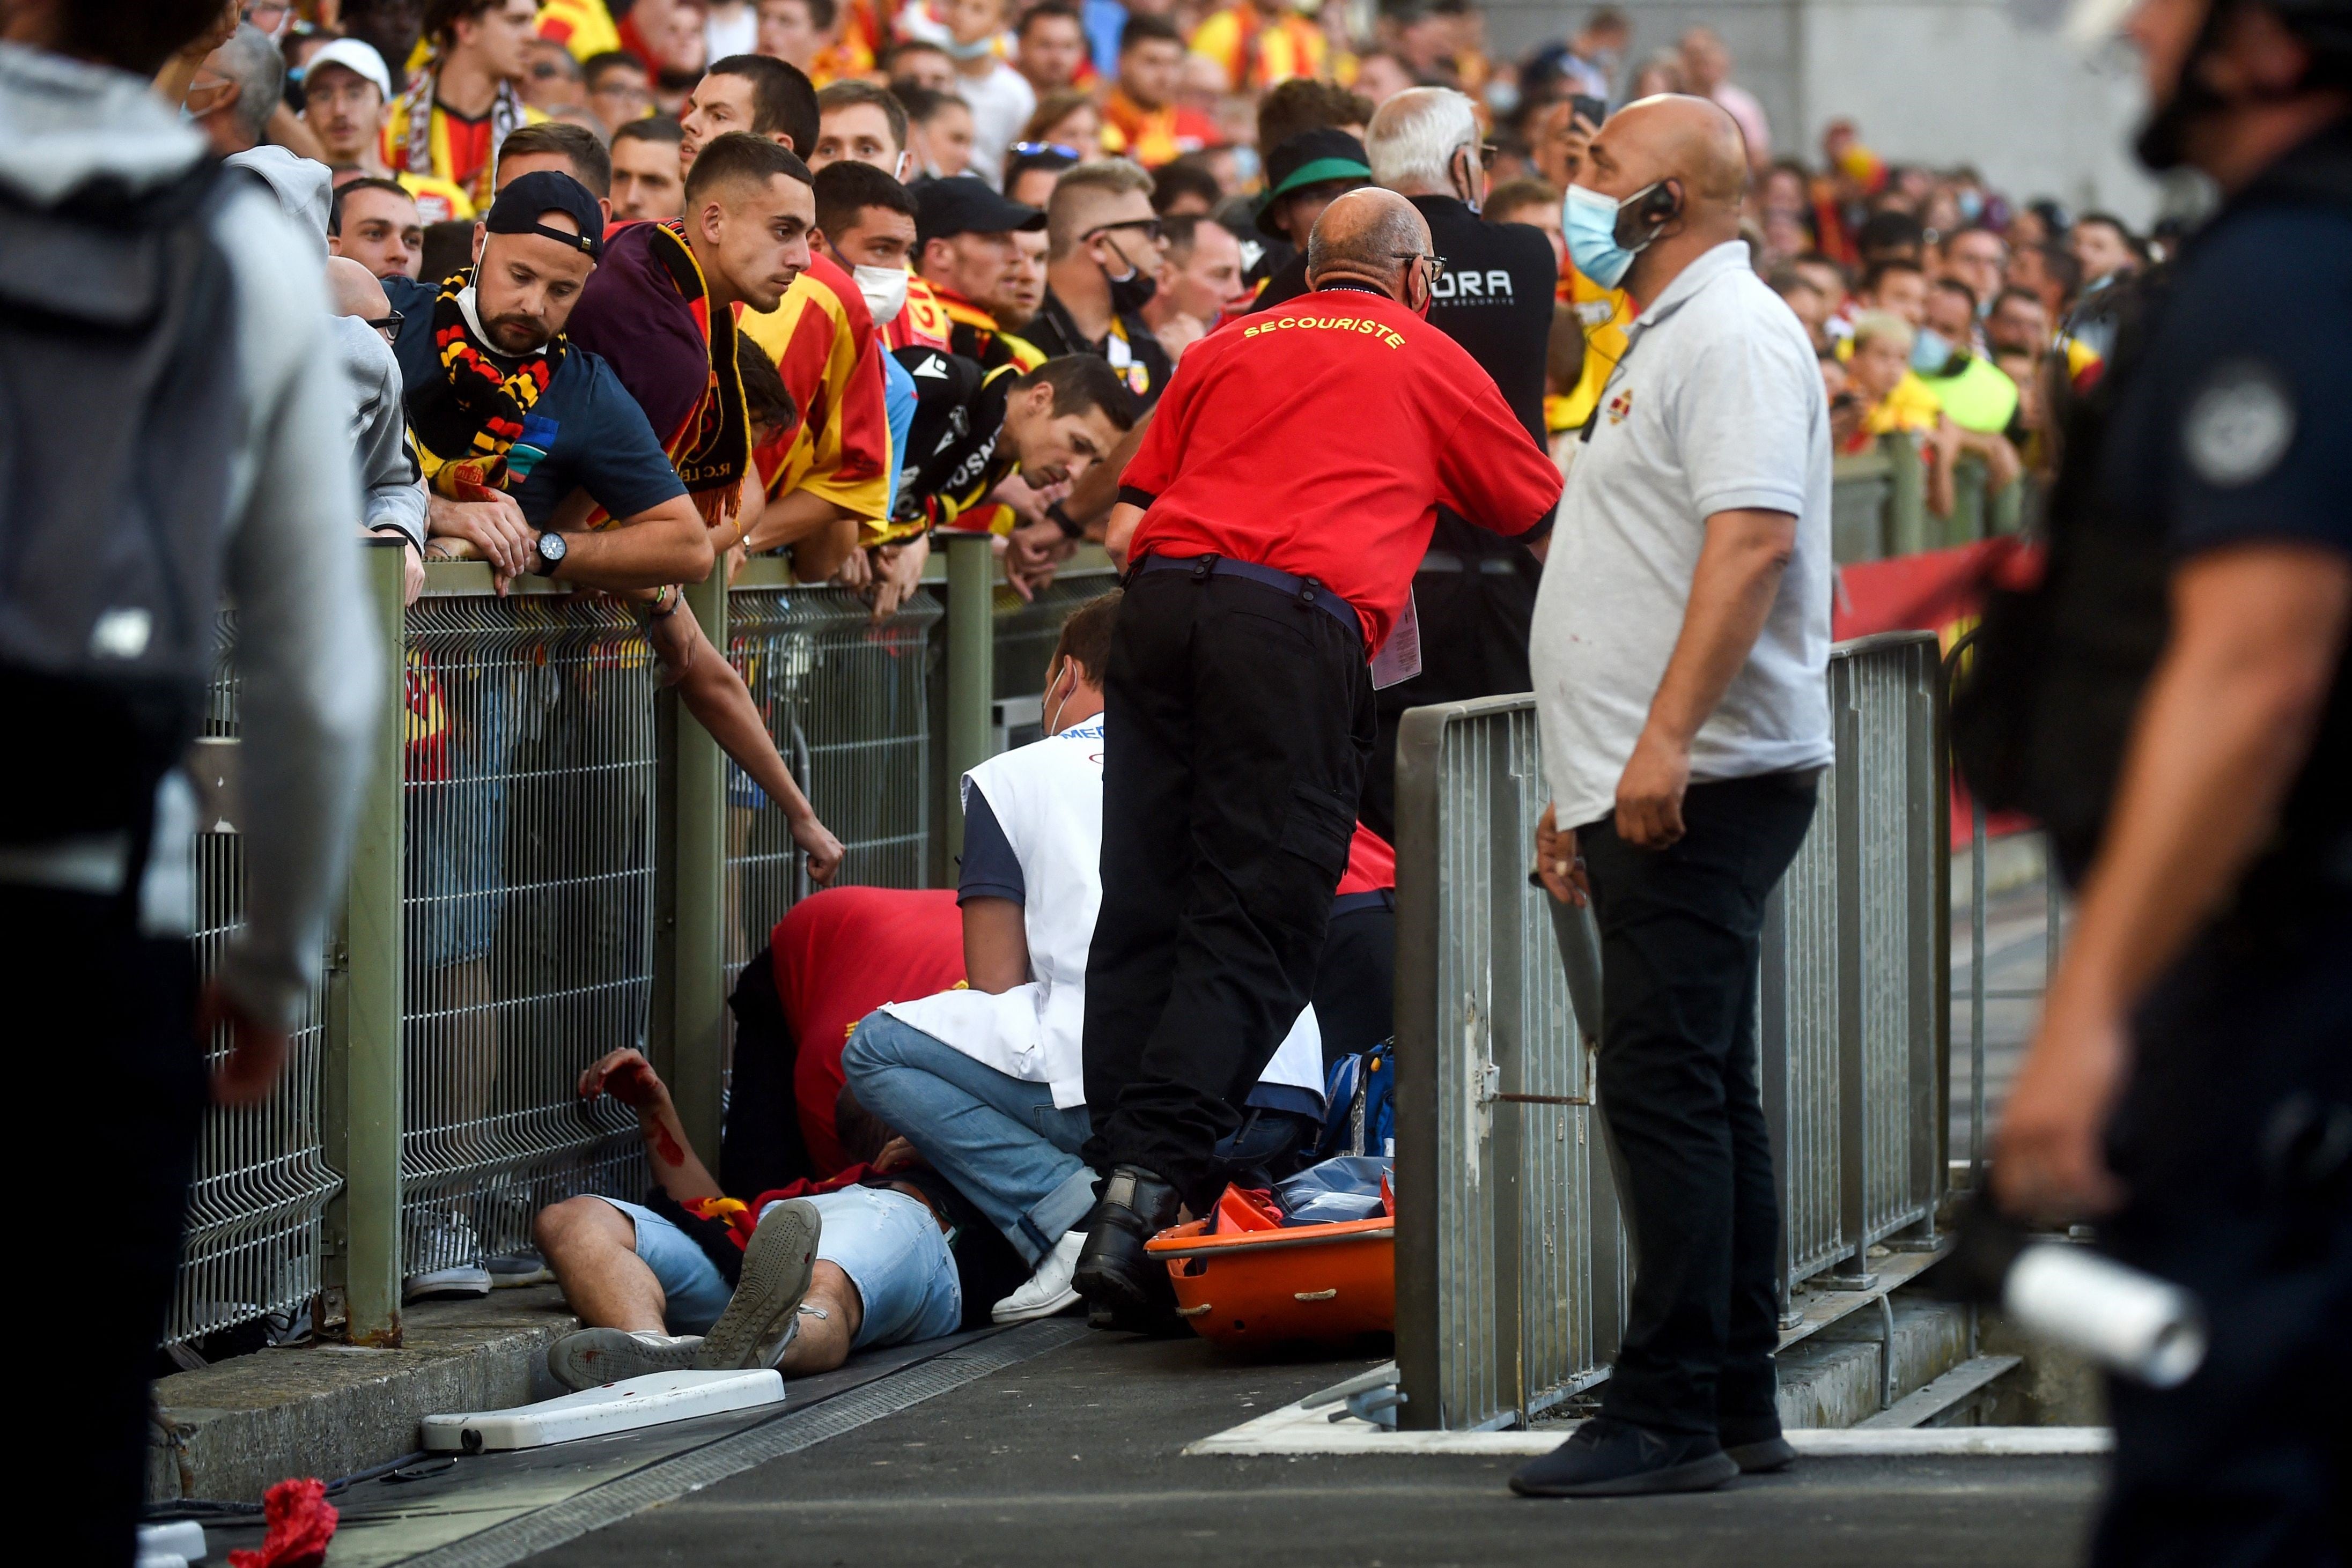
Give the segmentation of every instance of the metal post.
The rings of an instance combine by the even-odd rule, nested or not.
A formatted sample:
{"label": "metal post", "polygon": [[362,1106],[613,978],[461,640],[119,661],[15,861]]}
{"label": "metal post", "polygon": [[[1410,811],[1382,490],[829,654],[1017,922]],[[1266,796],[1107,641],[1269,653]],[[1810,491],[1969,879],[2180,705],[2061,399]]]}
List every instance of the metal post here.
{"label": "metal post", "polygon": [[[993,555],[990,535],[961,532],[945,535],[949,580],[946,774],[951,792],[964,772],[992,756],[992,719],[994,693]],[[950,854],[961,853],[962,813],[952,809],[945,814]]]}
{"label": "metal post", "polygon": [[1985,1109],[1986,901],[1986,820],[1982,804],[1972,797],[1970,803],[1971,840],[1971,948],[1969,1060],[1969,1189],[1972,1196],[1982,1192],[1982,1163]]}
{"label": "metal post", "polygon": [[1895,433],[1882,438],[1882,445],[1889,459],[1892,478],[1885,554],[1890,557],[1914,554],[1927,548],[1926,478],[1924,466],[1914,441],[1906,434]]}
{"label": "metal post", "polygon": [[368,761],[364,802],[354,836],[351,871],[329,965],[321,1098],[322,1153],[342,1181],[323,1216],[325,1320],[341,1315],[345,1338],[352,1343],[390,1348],[401,1344],[401,1190],[403,937],[403,745],[404,720],[404,559],[402,541],[372,536],[362,557],[384,655],[381,719]]}
{"label": "metal post", "polygon": [[[657,946],[657,966],[667,959],[667,984],[657,987],[667,1005],[659,1015],[667,1029],[666,1072],[684,1130],[698,1155],[716,1168],[723,1108],[724,1065],[722,1056],[725,989],[723,928],[726,842],[724,804],[726,757],[709,734],[675,706],[668,724],[674,785],[664,842],[668,875],[656,880],[667,886],[671,901],[666,913],[668,941]],[[685,587],[685,611],[694,615],[714,648],[723,651],[727,642],[727,593],[723,563],[704,582]]]}

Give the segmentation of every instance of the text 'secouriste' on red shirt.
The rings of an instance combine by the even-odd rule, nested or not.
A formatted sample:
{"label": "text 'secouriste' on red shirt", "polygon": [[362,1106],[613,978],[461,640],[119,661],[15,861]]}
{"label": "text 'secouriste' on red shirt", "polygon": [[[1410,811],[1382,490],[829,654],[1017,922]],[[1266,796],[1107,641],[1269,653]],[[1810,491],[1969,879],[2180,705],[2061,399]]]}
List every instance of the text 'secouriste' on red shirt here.
{"label": "text 'secouriste' on red shirt", "polygon": [[1399,619],[1442,504],[1498,534],[1522,534],[1556,504],[1563,484],[1557,467],[1517,422],[1489,375],[1454,341],[1391,298],[1353,289],[1324,289],[1228,325],[1187,350],[1121,483],[1121,498],[1148,508],[1129,547],[1134,556],[1217,554],[1318,579],[1356,608],[1375,651]]}

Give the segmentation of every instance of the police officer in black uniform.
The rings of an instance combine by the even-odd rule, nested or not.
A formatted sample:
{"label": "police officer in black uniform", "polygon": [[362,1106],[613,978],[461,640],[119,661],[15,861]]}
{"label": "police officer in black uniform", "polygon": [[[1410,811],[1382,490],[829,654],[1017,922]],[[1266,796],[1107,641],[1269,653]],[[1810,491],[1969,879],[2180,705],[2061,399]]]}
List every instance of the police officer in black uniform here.
{"label": "police officer in black uniform", "polygon": [[2195,166],[2217,181],[2226,203],[2170,268],[2120,310],[2116,353],[2094,399],[2069,418],[2043,585],[1989,605],[1979,660],[1955,721],[1972,783],[2042,814],[2080,895],[2078,921],[1994,1145],[1993,1195],[2011,1215],[2051,1220],[2102,1217],[2101,1243],[2121,1260],[2187,1286],[2204,1304],[2211,1344],[2202,1367],[2178,1389],[2114,1385],[2114,1485],[2093,1552],[2098,1564],[2338,1563],[2351,1535],[2344,1396],[2352,1387],[2352,0],[2193,0],[2137,7],[2128,26],[2147,59],[2154,113],[2139,148],[2153,167]]}
{"label": "police officer in black uniform", "polygon": [[[1427,319],[1463,346],[1492,377],[1533,443],[1544,446],[1545,369],[1559,267],[1547,239],[1532,225],[1487,224],[1476,213],[1487,182],[1475,109],[1465,96],[1445,89],[1415,89],[1394,96],[1375,113],[1365,141],[1376,181],[1407,197],[1426,220],[1444,267]],[[1527,546],[1549,532],[1548,520],[1528,539],[1505,539],[1441,507],[1430,547],[1412,587],[1420,630],[1422,674],[1376,693],[1378,732],[1359,813],[1366,825],[1387,839],[1394,839],[1394,762],[1401,716],[1410,706],[1529,690],[1528,636],[1540,565]],[[1303,267],[1275,277],[1257,308],[1269,308],[1304,291]]]}

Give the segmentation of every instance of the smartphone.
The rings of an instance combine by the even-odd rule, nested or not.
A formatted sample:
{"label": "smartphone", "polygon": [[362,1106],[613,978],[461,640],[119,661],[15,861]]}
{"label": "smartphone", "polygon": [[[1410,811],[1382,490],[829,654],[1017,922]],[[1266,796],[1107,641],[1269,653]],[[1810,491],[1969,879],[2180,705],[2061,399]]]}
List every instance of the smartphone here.
{"label": "smartphone", "polygon": [[1570,97],[1572,117],[1582,120],[1596,130],[1607,118],[1607,106],[1604,100],[1597,97],[1577,94]]}

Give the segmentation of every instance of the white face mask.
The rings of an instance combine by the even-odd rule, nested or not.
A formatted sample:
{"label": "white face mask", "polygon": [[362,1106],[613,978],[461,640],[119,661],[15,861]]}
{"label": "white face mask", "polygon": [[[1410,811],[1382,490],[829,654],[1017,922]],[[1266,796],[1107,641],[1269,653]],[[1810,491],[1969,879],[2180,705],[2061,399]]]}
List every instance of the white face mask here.
{"label": "white face mask", "polygon": [[903,268],[866,266],[854,267],[854,278],[877,328],[887,326],[899,315],[907,300],[909,276]]}

